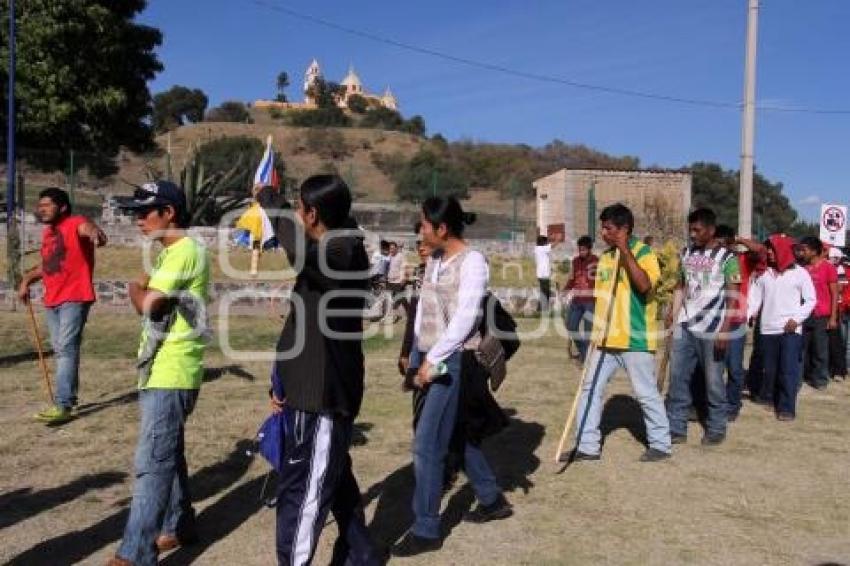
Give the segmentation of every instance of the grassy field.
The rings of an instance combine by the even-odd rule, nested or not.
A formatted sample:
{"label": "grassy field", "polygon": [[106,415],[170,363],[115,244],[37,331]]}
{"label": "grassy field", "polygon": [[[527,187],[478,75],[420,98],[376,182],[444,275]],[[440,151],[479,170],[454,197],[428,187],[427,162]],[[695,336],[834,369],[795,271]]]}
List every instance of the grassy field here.
{"label": "grassy field", "polygon": [[[568,359],[563,339],[550,329],[522,346],[498,398],[511,415],[510,427],[484,444],[498,477],[516,511],[511,519],[481,526],[460,522],[461,513],[474,503],[469,486],[462,482],[444,498],[443,524],[447,536],[443,551],[405,562],[412,564],[821,564],[850,562],[850,491],[846,480],[850,451],[846,436],[850,425],[850,385],[838,382],[822,394],[803,388],[797,422],[779,424],[772,415],[748,403],[724,446],[702,449],[696,429],[687,445],[677,446],[672,460],[658,464],[639,464],[644,433],[639,410],[623,377],[610,386],[602,426],[605,439],[602,462],[576,464],[563,471],[551,459],[578,379],[579,369]],[[42,384],[22,313],[4,313],[0,334],[0,488],[0,562],[20,565],[101,564],[115,551],[124,526],[132,485],[132,461],[138,426],[132,364],[139,324],[132,316],[93,311],[83,346],[80,417],[61,428],[46,428],[30,418],[43,404]],[[164,556],[163,564],[218,564],[265,565],[274,562],[274,512],[259,504],[267,466],[246,456],[247,443],[266,414],[267,363],[252,355],[248,361],[226,357],[215,344],[207,356],[206,382],[187,430],[187,452],[202,543]],[[376,336],[367,343],[367,390],[352,454],[373,537],[386,546],[399,538],[409,526],[412,479],[410,464],[410,398],[400,390],[395,365],[399,342],[397,325],[395,337]],[[280,319],[262,317],[231,320],[232,341],[238,349],[269,351],[280,329]],[[327,564],[336,529],[331,521],[320,540],[316,564]],[[540,321],[523,320],[525,331]]]}

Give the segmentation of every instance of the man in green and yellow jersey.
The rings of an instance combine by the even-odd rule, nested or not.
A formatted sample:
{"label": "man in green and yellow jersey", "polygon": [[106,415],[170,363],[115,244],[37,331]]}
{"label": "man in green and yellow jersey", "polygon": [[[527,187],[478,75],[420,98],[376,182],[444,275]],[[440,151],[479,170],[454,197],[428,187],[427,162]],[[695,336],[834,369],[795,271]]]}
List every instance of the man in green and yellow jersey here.
{"label": "man in green and yellow jersey", "polygon": [[628,375],[636,397],[642,408],[650,448],[641,457],[641,461],[656,461],[669,458],[671,453],[671,441],[669,425],[663,401],[657,387],[655,365],[655,352],[658,346],[659,330],[655,292],[660,276],[658,260],[651,248],[633,236],[634,220],[632,212],[623,204],[615,204],[605,208],[600,215],[602,238],[609,247],[599,258],[594,294],[596,302],[593,332],[594,351],[587,361],[587,378],[583,386],[579,403],[577,438],[578,446],[573,455],[573,460],[599,460],[601,437],[599,428],[605,387],[618,368],[624,369]]}

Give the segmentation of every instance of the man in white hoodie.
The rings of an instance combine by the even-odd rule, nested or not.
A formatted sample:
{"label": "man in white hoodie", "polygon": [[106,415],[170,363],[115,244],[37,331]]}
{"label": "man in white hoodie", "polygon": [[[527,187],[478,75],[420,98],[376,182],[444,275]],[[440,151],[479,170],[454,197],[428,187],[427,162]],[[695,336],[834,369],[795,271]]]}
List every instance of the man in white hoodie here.
{"label": "man in white hoodie", "polygon": [[812,312],[816,302],[816,292],[810,276],[807,271],[795,264],[793,239],[783,235],[770,236],[767,246],[768,269],[752,283],[748,299],[748,319],[752,322],[761,311],[760,323],[764,376],[758,401],[764,404],[773,404],[779,421],[792,421],[796,414],[796,400],[800,377],[801,352],[803,344],[802,325]]}

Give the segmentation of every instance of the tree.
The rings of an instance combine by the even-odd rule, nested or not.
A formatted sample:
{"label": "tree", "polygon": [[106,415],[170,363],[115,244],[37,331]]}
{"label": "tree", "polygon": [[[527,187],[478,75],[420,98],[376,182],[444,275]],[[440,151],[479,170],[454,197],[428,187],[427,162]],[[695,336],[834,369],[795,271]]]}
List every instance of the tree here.
{"label": "tree", "polygon": [[420,115],[415,115],[401,125],[401,130],[416,136],[423,137],[427,131],[424,119]]}
{"label": "tree", "polygon": [[[717,215],[719,222],[737,227],[738,219],[739,173],[734,170],[724,170],[721,165],[714,163],[697,162],[691,165],[692,180],[692,201],[694,207],[707,207],[713,209]],[[797,214],[788,199],[782,192],[784,188],[781,182],[773,183],[757,172],[753,181],[754,192],[753,196],[754,228],[756,232],[760,230],[765,234],[790,231],[797,221]]]}
{"label": "tree", "polygon": [[275,99],[279,102],[287,102],[287,97],[285,93],[285,89],[290,85],[288,74],[285,72],[280,72],[277,77],[276,82],[277,94]]}
{"label": "tree", "polygon": [[465,198],[468,194],[469,182],[461,170],[448,160],[440,157],[430,150],[422,149],[415,155],[400,173],[396,188],[396,193],[400,199],[415,202],[421,202],[432,195],[443,196],[454,196],[458,198]]}
{"label": "tree", "polygon": [[170,90],[156,94],[153,98],[153,110],[152,123],[154,129],[158,134],[180,126],[187,122],[194,123],[202,121],[208,104],[208,99],[204,92],[199,89],[192,89],[182,86],[173,86]]}
{"label": "tree", "polygon": [[359,114],[365,114],[369,107],[368,101],[362,96],[358,94],[353,94],[348,98],[347,105],[349,110],[354,113]]}
{"label": "tree", "polygon": [[366,128],[372,128],[388,130],[401,130],[404,123],[404,120],[399,112],[380,106],[378,107],[369,109],[360,123],[360,126]]}
{"label": "tree", "polygon": [[251,119],[250,115],[244,103],[237,101],[225,101],[219,106],[208,111],[205,118],[206,122],[227,122],[250,123]]}
{"label": "tree", "polygon": [[319,109],[329,109],[334,108],[338,109],[338,102],[345,92],[345,87],[337,83],[325,80],[321,78],[317,78],[309,88],[307,94],[315,101],[316,105]]}
{"label": "tree", "polygon": [[[122,146],[138,153],[153,147],[152,130],[147,120],[150,115],[151,97],[147,84],[163,68],[154,50],[162,41],[160,30],[138,23],[135,18],[146,6],[145,0],[125,0],[110,2],[99,0],[79,0],[59,2],[48,0],[31,0],[17,3],[17,44],[16,93],[19,155],[32,165],[45,170],[61,169],[65,165],[68,151],[74,149],[81,163],[96,175],[105,175],[115,171],[114,159]],[[8,43],[8,1],[0,0],[0,46],[0,84],[8,84],[8,59],[5,47]],[[0,94],[0,123],[8,124],[6,87]],[[3,145],[7,143],[3,129]]]}
{"label": "tree", "polygon": [[[250,193],[255,170],[263,155],[265,147],[261,140],[254,137],[244,136],[230,136],[213,140],[200,146],[196,153],[196,161],[203,165],[207,175],[214,175],[227,172],[238,162],[242,165],[231,175],[227,177],[227,181],[222,189],[222,194],[226,195],[247,197]],[[275,152],[275,167],[281,180],[286,180],[284,162],[279,153]]]}

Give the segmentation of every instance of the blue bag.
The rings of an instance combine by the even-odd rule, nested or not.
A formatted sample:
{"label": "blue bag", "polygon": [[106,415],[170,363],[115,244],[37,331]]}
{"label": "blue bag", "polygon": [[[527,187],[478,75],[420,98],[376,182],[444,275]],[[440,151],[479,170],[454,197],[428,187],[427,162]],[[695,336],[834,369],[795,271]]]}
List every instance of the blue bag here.
{"label": "blue bag", "polygon": [[[273,413],[263,422],[258,431],[256,437],[259,453],[267,460],[274,470],[279,472],[281,468],[286,432],[290,426],[291,414],[286,405],[281,413]],[[273,394],[279,399],[285,398],[282,382],[277,375],[275,364],[270,377]]]}

